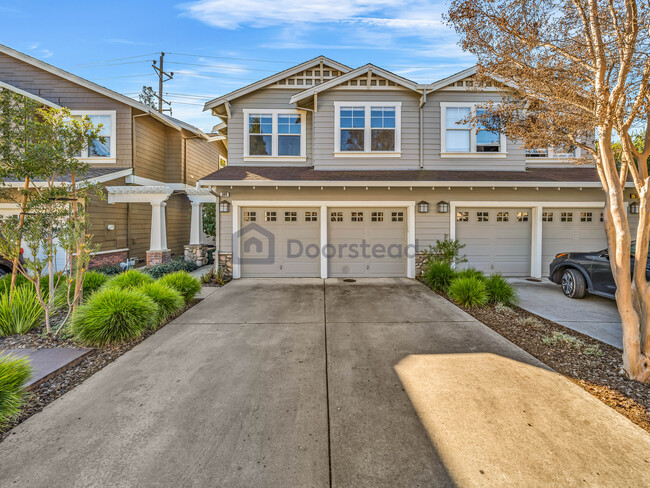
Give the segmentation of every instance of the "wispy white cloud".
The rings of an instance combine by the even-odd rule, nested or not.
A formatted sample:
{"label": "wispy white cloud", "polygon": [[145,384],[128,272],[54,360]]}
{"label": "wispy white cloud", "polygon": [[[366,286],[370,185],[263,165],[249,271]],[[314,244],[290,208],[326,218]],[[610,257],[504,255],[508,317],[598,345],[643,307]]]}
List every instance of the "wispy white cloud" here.
{"label": "wispy white cloud", "polygon": [[47,49],[41,49],[39,43],[33,43],[29,46],[29,50],[32,51],[32,54],[37,57],[43,59],[49,58],[53,56],[54,54],[51,50]]}

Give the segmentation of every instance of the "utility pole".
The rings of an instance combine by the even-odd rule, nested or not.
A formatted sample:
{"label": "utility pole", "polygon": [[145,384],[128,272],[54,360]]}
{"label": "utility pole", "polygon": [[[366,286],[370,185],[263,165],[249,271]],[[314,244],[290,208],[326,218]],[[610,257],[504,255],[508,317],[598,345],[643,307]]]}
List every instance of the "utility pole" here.
{"label": "utility pole", "polygon": [[[157,66],[157,62],[154,60],[152,65],[159,78],[158,103],[158,111],[161,113],[167,111],[171,112],[171,103],[164,100],[163,97],[163,83],[172,79],[174,74],[173,72],[167,73],[164,70],[164,59],[165,53],[161,51],[159,59],[159,66]],[[163,109],[163,103],[164,103],[170,106],[170,109]]]}

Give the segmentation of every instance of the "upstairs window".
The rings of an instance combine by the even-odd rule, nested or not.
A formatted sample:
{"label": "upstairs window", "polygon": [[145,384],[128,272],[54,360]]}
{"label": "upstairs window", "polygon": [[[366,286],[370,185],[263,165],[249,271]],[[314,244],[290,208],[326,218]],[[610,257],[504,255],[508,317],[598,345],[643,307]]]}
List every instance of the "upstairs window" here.
{"label": "upstairs window", "polygon": [[116,111],[94,111],[90,112],[80,111],[71,111],[72,117],[80,119],[84,116],[88,116],[91,122],[96,126],[101,125],[99,133],[105,141],[95,140],[88,147],[82,150],[78,157],[83,160],[88,160],[95,163],[108,162],[115,162],[116,156]]}
{"label": "upstairs window", "polygon": [[581,156],[581,149],[576,147],[560,148],[550,148],[530,149],[525,149],[525,155],[527,159],[538,158],[543,158],[547,160],[552,159],[563,159],[576,158]]}
{"label": "upstairs window", "polygon": [[474,103],[441,102],[441,157],[465,157],[469,154],[479,157],[506,157],[505,144],[505,136],[501,133],[488,130],[484,124],[478,123],[475,128],[465,120],[475,114],[479,115],[485,112],[484,109],[476,108]]}
{"label": "upstairs window", "polygon": [[245,124],[244,157],[250,160],[261,160],[275,158],[284,160],[285,159],[306,158],[306,149],[303,118],[303,114],[292,110],[280,110],[260,112],[245,110],[244,114]]}
{"label": "upstairs window", "polygon": [[397,102],[371,103],[353,103],[335,102],[336,115],[335,142],[335,156],[374,155],[398,156],[401,148],[400,117],[401,103]]}

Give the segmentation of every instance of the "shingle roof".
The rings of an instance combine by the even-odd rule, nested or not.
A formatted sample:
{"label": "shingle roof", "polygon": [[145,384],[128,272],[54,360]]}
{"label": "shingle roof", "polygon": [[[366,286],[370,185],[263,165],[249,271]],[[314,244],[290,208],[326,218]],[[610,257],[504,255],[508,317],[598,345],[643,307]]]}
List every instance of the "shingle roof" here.
{"label": "shingle roof", "polygon": [[554,183],[600,183],[596,170],[592,167],[532,168],[522,171],[487,171],[420,170],[316,170],[311,167],[267,167],[245,166],[228,166],[201,179],[201,184],[205,185],[220,182],[227,184],[238,182],[269,184],[276,182],[301,183],[310,182],[369,182],[416,183],[430,184],[452,182],[515,183],[526,183],[530,186],[535,183]]}
{"label": "shingle roof", "polygon": [[[124,171],[131,170],[131,168],[125,167],[121,167],[119,168],[89,168],[83,176],[77,178],[78,181],[84,181],[99,178],[106,179],[104,177],[114,173],[120,173]],[[70,175],[65,175],[64,177],[55,177],[55,182],[68,183],[71,181]],[[4,183],[15,183],[23,181],[21,178],[9,177],[4,179]]]}

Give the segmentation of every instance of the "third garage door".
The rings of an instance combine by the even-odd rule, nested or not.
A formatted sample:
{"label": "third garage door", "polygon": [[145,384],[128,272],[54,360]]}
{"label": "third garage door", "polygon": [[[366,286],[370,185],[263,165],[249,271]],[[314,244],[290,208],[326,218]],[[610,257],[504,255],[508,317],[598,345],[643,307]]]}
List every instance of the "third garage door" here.
{"label": "third garage door", "polygon": [[332,277],[405,277],[407,269],[406,249],[407,234],[406,229],[406,208],[328,208],[328,275]]}
{"label": "third garage door", "polygon": [[526,208],[458,208],[456,215],[456,238],[466,246],[461,252],[468,257],[468,265],[487,273],[499,272],[506,276],[530,276],[531,228],[531,210]]}

